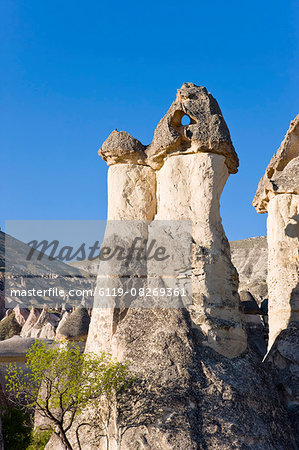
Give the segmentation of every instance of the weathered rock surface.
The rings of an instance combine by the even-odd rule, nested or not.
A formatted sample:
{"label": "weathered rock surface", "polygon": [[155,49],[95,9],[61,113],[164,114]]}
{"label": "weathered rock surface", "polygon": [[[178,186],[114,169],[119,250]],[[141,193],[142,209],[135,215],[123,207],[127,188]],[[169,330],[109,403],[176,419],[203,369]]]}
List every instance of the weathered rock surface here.
{"label": "weathered rock surface", "polygon": [[249,291],[255,298],[259,304],[268,296],[267,279],[268,253],[267,237],[260,236],[262,237],[252,237],[252,238],[235,241],[230,241],[231,257],[233,265],[235,266],[239,275],[239,290]]}
{"label": "weathered rock surface", "polygon": [[134,138],[128,133],[124,131],[120,131],[114,130],[103,144],[99,151],[99,155],[106,161],[108,165],[111,165],[119,163],[132,163],[141,164],[145,163],[146,158],[145,147],[138,140]]}
{"label": "weathered rock surface", "polygon": [[[149,162],[155,169],[159,169],[162,165],[164,160],[167,155],[203,152],[216,153],[224,155],[226,164],[230,173],[236,173],[238,166],[238,158],[231,141],[230,134],[218,104],[211,94],[207,92],[206,88],[197,86],[192,83],[184,83],[182,87],[178,90],[176,99],[171,106],[167,113],[160,121],[155,131],[153,141],[146,150]],[[188,116],[190,120],[190,125],[182,125],[181,120],[184,115]]]}
{"label": "weathered rock surface", "polygon": [[[1,267],[0,270],[0,321],[5,315],[5,303],[4,286],[5,282],[4,277],[4,271],[3,267]],[[2,266],[3,263],[1,260],[1,256],[0,258],[0,263]],[[1,263],[2,262],[2,264]]]}
{"label": "weathered rock surface", "polygon": [[[148,156],[147,163],[155,170],[156,182],[145,188],[137,202],[134,185],[130,183],[129,170],[138,176],[136,167],[140,167],[141,177],[146,176],[144,164],[128,164],[128,158],[109,168],[108,194],[110,203],[116,199],[116,206],[110,207],[108,219],[121,219],[124,223],[120,233],[114,233],[115,224],[108,224],[103,245],[111,244],[116,235],[126,247],[134,240],[130,221],[152,221],[140,225],[140,231],[148,242],[154,237],[155,225],[162,221],[173,223],[188,221],[192,226],[191,268],[177,251],[177,274],[172,274],[175,281],[192,279],[192,294],[187,302],[175,307],[161,307],[163,300],[161,295],[151,301],[149,308],[145,308],[141,298],[119,299],[96,296],[86,347],[86,351],[108,351],[120,361],[128,361],[138,380],[134,397],[123,398],[119,403],[118,417],[114,427],[130,425],[122,440],[122,449],[148,448],[152,450],[189,449],[276,449],[295,448],[294,442],[286,411],[280,402],[275,386],[259,360],[247,347],[238,290],[238,277],[230,259],[229,246],[221,224],[219,209],[219,199],[229,173],[237,170],[238,161],[231,143],[228,131],[217,104],[204,88],[199,88],[191,84],[184,84],[170,110],[158,125],[153,142],[145,151]],[[131,261],[128,268],[134,270],[122,279],[125,263],[108,261],[100,267],[97,287],[141,286],[165,286],[165,272],[159,273],[152,260],[138,265]],[[92,446],[86,439],[83,448],[105,448],[105,438]],[[191,120],[191,125],[181,126],[181,117],[187,113]],[[118,185],[116,176],[118,167],[123,180]],[[173,238],[173,248],[179,249],[179,239]],[[165,231],[165,243],[171,232],[169,226]],[[52,441],[46,448],[54,448],[56,444]],[[117,448],[111,433],[112,448]]]}
{"label": "weathered rock surface", "polygon": [[253,200],[253,205],[260,214],[268,211],[268,203],[271,198],[280,193],[287,193],[299,195],[298,160],[299,154],[299,115],[294,119],[291,123],[288,131],[278,150],[271,160],[266,170],[265,174],[260,181],[258,187],[257,191]]}
{"label": "weathered rock surface", "polygon": [[58,315],[49,312],[45,306],[41,313],[36,322],[32,327],[26,334],[28,337],[44,339],[55,339],[56,329],[58,325],[60,319]]}
{"label": "weathered rock surface", "polygon": [[274,380],[279,392],[280,396],[288,411],[291,421],[292,426],[298,447],[299,447],[299,323],[292,323],[278,335],[266,358],[266,362],[271,368],[275,375]]}
{"label": "weathered rock surface", "polygon": [[241,310],[245,313],[245,324],[247,335],[249,348],[257,355],[258,355],[260,360],[262,360],[266,353],[267,348],[266,343],[265,337],[266,333],[264,320],[263,313],[255,299],[249,291],[240,291]]}
{"label": "weathered rock surface", "polygon": [[74,341],[82,340],[86,340],[88,332],[89,327],[90,319],[87,309],[83,307],[77,307],[70,315],[66,316],[66,318],[59,328],[56,332],[56,339],[61,340],[70,340]]}
{"label": "weathered rock surface", "polygon": [[23,338],[18,335],[16,335],[4,341],[0,342],[0,358],[5,359],[11,358],[11,362],[15,361],[19,358],[25,359],[26,354],[32,345],[34,344],[35,340],[34,338]]}
{"label": "weathered rock surface", "polygon": [[66,321],[69,316],[70,316],[71,312],[67,311],[63,311],[65,312],[62,312],[60,321],[57,327],[56,332],[56,336],[58,336],[60,331],[60,329]]}
{"label": "weathered rock surface", "polygon": [[139,220],[152,220],[156,210],[156,199],[155,192],[156,180],[155,173],[151,167],[134,164],[121,164],[109,166],[108,175],[108,220],[136,220],[136,210],[140,211]]}
{"label": "weathered rock surface", "polygon": [[261,311],[255,299],[249,291],[244,291],[243,289],[240,293],[241,308],[244,313],[245,314],[249,315],[256,314],[261,314]]}
{"label": "weathered rock surface", "polygon": [[298,425],[299,399],[298,395],[299,377],[298,367],[299,359],[298,339],[299,335],[299,199],[299,175],[298,171],[299,151],[299,114],[292,123],[280,147],[271,160],[265,174],[259,184],[253,203],[259,213],[268,212],[267,229],[268,253],[268,291],[269,295],[268,308],[269,333],[268,352],[266,360],[276,375],[275,381],[283,401],[289,413],[298,444]]}
{"label": "weathered rock surface", "polygon": [[192,265],[192,296],[191,317],[195,327],[199,326],[203,335],[203,345],[207,345],[226,356],[235,357],[246,349],[246,333],[242,326],[237,281],[237,273],[231,262],[229,247],[221,222],[219,200],[223,189],[229,175],[224,156],[211,153],[198,153],[194,154],[170,156],[165,162],[161,170],[157,172],[157,213],[154,220],[189,220],[192,225],[193,258]]}
{"label": "weathered rock surface", "polygon": [[24,325],[29,315],[29,312],[27,308],[22,308],[18,305],[14,308],[15,318],[16,320],[21,327]]}
{"label": "weathered rock surface", "polygon": [[[198,330],[192,327],[187,313],[183,310],[159,309],[153,310],[129,309],[126,318],[127,327],[119,326],[113,339],[118,342],[119,348],[126,350],[122,357],[132,361],[132,369],[143,382],[142,393],[138,392],[140,400],[135,404],[135,398],[128,399],[129,415],[119,417],[120,424],[131,423],[135,426],[124,434],[121,448],[126,449],[147,448],[156,450],[173,449],[222,449],[241,448],[247,449],[258,448],[272,450],[290,448],[295,448],[286,412],[279,401],[278,395],[269,375],[258,361],[247,353],[234,359],[227,358],[202,345]],[[105,441],[89,447],[88,440],[83,448],[104,448]]]}
{"label": "weathered rock surface", "polygon": [[268,278],[269,304],[268,308],[269,320],[269,338],[268,349],[270,349],[276,337],[284,329],[292,322],[298,322],[299,316],[299,197],[298,163],[299,158],[299,114],[291,123],[288,131],[278,150],[271,160],[262,179],[259,184],[253,203],[258,213],[268,212],[267,229],[268,253]]}
{"label": "weathered rock surface", "polygon": [[41,313],[41,309],[33,307],[31,309],[28,317],[22,328],[20,335],[25,338],[28,337],[30,337],[31,330],[34,325],[35,325],[39,318]]}
{"label": "weathered rock surface", "polygon": [[[224,156],[229,173],[236,173],[239,163],[238,158],[231,141],[230,134],[217,102],[209,92],[203,87],[197,86],[192,83],[184,83],[177,93],[177,97],[166,114],[160,121],[155,131],[152,143],[146,147],[126,132],[114,130],[103,144],[99,151],[99,155],[110,165],[121,163],[135,163],[148,165],[155,169],[160,169],[168,155],[206,152],[219,154]],[[190,118],[190,125],[182,125],[181,120],[185,114]]]}
{"label": "weathered rock surface", "polygon": [[299,232],[296,217],[299,217],[299,195],[287,194],[280,194],[271,199],[268,205],[268,219],[267,223],[269,252],[268,261],[268,279],[269,301],[268,309],[269,325],[269,350],[277,335],[284,329],[288,327],[289,323],[299,321]]}

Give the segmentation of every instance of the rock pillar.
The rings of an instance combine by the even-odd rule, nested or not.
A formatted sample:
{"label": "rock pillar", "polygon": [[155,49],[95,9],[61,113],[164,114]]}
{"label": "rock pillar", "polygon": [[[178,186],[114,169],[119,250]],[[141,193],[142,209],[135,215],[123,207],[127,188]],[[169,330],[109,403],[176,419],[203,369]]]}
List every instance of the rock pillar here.
{"label": "rock pillar", "polygon": [[[217,102],[206,89],[187,82],[178,91],[176,99],[155,130],[153,142],[147,148],[127,133],[114,130],[98,152],[110,166],[108,175],[109,219],[102,249],[118,246],[129,249],[136,236],[144,242],[142,250],[148,251],[152,242],[160,240],[169,252],[161,271],[153,259],[115,259],[101,261],[97,289],[123,289],[121,297],[113,298],[104,295],[96,294],[87,343],[86,350],[95,352],[108,351],[120,361],[128,361],[137,379],[133,395],[119,399],[110,436],[111,449],[117,448],[115,430],[125,430],[122,436],[121,449],[148,448],[152,450],[215,448],[230,449],[233,443],[236,448],[292,448],[291,434],[270,381],[264,386],[262,369],[256,370],[255,363],[247,349],[246,335],[242,325],[238,292],[238,276],[230,260],[229,246],[222,227],[219,209],[220,196],[229,174],[237,172],[238,158],[233,147],[228,130]],[[167,304],[163,292],[172,282],[175,287],[184,285],[191,281],[192,290],[185,299],[181,294]],[[159,288],[157,297],[152,291],[148,305],[141,293],[133,296],[131,288]],[[101,439],[94,447],[87,445],[83,448],[104,448],[107,441]],[[183,115],[189,116],[189,125],[182,125]]]}
{"label": "rock pillar", "polygon": [[231,358],[242,353],[246,348],[246,334],[242,325],[238,292],[238,277],[235,269],[231,262],[229,245],[222,226],[220,214],[220,196],[229,175],[224,156],[216,153],[201,153],[173,155],[167,158],[163,166],[157,173],[157,211],[156,220],[190,220],[192,227],[193,257],[192,264],[192,303],[190,310],[193,326],[198,328],[202,334],[202,344],[210,346],[219,353]]}
{"label": "rock pillar", "polygon": [[294,432],[297,444],[299,446],[298,420],[299,414],[299,395],[298,391],[299,381],[298,371],[299,357],[298,347],[299,335],[299,114],[291,123],[288,131],[277,152],[271,160],[262,179],[259,184],[253,203],[259,213],[268,213],[267,226],[268,256],[268,292],[269,296],[268,307],[269,333],[268,352],[264,362],[275,368],[274,375],[275,384],[279,386],[280,396],[286,406]]}
{"label": "rock pillar", "polygon": [[291,125],[280,147],[269,163],[264,176],[260,182],[253,203],[259,213],[268,213],[267,228],[268,254],[268,285],[269,301],[268,305],[269,317],[269,335],[268,350],[270,350],[275,340],[282,330],[286,329],[291,322],[298,322],[299,316],[299,186],[299,117],[298,115]]}

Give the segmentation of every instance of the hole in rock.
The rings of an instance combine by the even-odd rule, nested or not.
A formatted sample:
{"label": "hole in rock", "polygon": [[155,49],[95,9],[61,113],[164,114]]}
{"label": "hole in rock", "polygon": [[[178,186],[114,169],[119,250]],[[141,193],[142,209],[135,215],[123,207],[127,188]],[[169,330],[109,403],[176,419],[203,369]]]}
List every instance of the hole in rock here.
{"label": "hole in rock", "polygon": [[184,126],[189,125],[191,122],[191,118],[187,115],[183,115],[183,117],[181,119],[181,125]]}

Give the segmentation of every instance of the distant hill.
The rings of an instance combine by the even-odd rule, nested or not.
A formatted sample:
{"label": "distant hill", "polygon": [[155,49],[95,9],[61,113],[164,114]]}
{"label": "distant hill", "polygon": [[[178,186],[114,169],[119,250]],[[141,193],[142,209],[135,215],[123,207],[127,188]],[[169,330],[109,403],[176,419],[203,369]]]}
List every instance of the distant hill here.
{"label": "distant hill", "polygon": [[232,261],[238,272],[240,281],[239,290],[249,290],[259,302],[263,299],[267,297],[268,292],[266,279],[267,277],[267,261],[268,253],[267,238],[263,236],[259,237],[254,237],[242,240],[232,241],[230,243]]}
{"label": "distant hill", "polygon": [[[78,306],[84,296],[80,295],[62,297],[55,293],[62,289],[66,294],[73,290],[79,291],[91,289],[94,285],[95,277],[78,267],[74,267],[57,260],[50,260],[48,256],[40,252],[36,251],[34,255],[29,261],[26,259],[31,248],[26,244],[0,231],[0,280],[3,290],[5,277],[5,293],[6,307],[13,307],[18,304],[22,306],[41,306],[45,304],[52,308],[57,303],[69,303],[73,306]],[[10,295],[12,289],[16,290],[29,291],[34,288],[37,290],[46,290],[53,287],[52,295],[31,296],[27,297]],[[92,298],[88,297],[86,300],[91,303]],[[41,260],[37,259],[39,255],[43,258]]]}

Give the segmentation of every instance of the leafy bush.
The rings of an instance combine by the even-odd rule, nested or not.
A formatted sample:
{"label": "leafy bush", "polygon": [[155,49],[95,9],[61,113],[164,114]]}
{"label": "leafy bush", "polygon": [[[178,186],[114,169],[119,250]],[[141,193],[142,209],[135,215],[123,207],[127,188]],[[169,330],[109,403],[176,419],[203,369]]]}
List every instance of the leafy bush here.
{"label": "leafy bush", "polygon": [[[63,445],[69,450],[73,449],[72,445],[68,438],[68,432],[75,424],[75,420],[88,405],[93,409],[99,410],[99,420],[93,420],[89,423],[83,425],[95,426],[100,420],[105,431],[110,423],[112,405],[114,405],[116,396],[127,389],[134,380],[128,369],[128,364],[118,362],[112,359],[111,355],[103,352],[99,355],[88,353],[82,353],[80,346],[74,344],[70,345],[62,345],[58,343],[48,348],[44,342],[38,341],[28,350],[25,370],[14,364],[10,364],[7,370],[7,391],[10,401],[27,408],[29,412],[35,411],[48,419]],[[75,429],[77,442],[77,446],[80,448],[79,430],[82,424],[78,424]],[[19,446],[17,450],[27,447]]]}
{"label": "leafy bush", "polygon": [[27,450],[44,450],[44,449],[50,438],[52,434],[52,430],[37,430],[32,432],[32,434],[30,444],[27,448]]}

